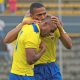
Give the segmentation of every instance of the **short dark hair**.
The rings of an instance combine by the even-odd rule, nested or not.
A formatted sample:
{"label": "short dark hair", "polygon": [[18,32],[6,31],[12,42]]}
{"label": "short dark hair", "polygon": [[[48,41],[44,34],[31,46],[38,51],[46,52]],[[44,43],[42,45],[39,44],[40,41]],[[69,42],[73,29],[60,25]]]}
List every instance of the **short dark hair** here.
{"label": "short dark hair", "polygon": [[45,6],[40,3],[32,3],[30,7],[30,13],[32,13],[35,8],[40,8]]}

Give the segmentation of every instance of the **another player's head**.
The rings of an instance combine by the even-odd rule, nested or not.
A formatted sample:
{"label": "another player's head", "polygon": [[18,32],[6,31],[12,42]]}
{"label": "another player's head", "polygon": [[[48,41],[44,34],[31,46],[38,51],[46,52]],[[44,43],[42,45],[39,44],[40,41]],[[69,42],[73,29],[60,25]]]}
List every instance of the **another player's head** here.
{"label": "another player's head", "polygon": [[32,3],[30,7],[30,14],[33,19],[39,20],[43,20],[47,15],[45,7],[40,3]]}
{"label": "another player's head", "polygon": [[52,21],[50,16],[46,16],[48,17],[44,18],[44,20],[42,20],[42,22],[38,25],[40,26],[40,30],[41,32],[40,33],[42,37],[48,36],[50,33],[54,32],[57,28],[57,26],[54,26],[53,22]]}

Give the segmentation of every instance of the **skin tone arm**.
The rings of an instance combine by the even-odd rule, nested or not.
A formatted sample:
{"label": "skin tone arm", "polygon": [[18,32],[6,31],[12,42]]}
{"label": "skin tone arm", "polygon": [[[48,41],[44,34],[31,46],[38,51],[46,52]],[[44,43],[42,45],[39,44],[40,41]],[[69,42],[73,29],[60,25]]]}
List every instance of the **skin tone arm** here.
{"label": "skin tone arm", "polygon": [[15,40],[17,39],[18,33],[25,24],[37,23],[41,23],[40,22],[36,20],[31,20],[33,21],[29,20],[31,21],[26,20],[28,21],[24,21],[21,23],[15,28],[8,32],[6,36],[3,41],[5,43],[10,43]]}
{"label": "skin tone arm", "polygon": [[16,40],[16,39],[18,35],[18,33],[21,29],[23,25],[21,22],[17,27],[8,32],[6,36],[3,41],[5,42],[3,43],[10,43],[15,40]]}
{"label": "skin tone arm", "polygon": [[41,41],[40,47],[40,51],[38,52],[36,52],[36,49],[26,48],[26,57],[28,64],[32,65],[33,64],[39,59],[40,59],[40,58],[43,54],[45,52],[46,48],[45,44],[42,42]]}
{"label": "skin tone arm", "polygon": [[68,34],[63,30],[62,25],[60,21],[57,17],[52,17],[52,20],[54,24],[56,24],[58,29],[60,33],[60,39],[63,44],[67,49],[71,49],[72,45],[72,41]]}

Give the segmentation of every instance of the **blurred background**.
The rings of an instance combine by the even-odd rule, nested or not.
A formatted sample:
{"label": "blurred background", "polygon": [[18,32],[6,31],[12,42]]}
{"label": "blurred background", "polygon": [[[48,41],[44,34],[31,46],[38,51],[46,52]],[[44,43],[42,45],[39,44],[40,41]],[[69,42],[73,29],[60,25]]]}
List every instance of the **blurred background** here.
{"label": "blurred background", "polygon": [[11,44],[6,44],[6,46],[3,42],[3,39],[7,33],[9,31],[15,27],[16,27],[16,25],[22,21],[27,11],[28,9],[29,11],[30,4],[33,2],[39,2],[43,4],[46,8],[49,14],[51,14],[55,16],[58,16],[61,20],[63,23],[64,28],[67,33],[69,34],[72,39],[73,43],[73,46],[71,50],[68,50],[63,47],[61,43],[58,43],[57,52],[57,62],[59,63],[61,70],[61,72],[63,76],[63,80],[80,80],[80,0],[0,0],[0,80],[9,80],[8,77],[10,71],[11,65],[12,55],[13,49],[13,45]]}

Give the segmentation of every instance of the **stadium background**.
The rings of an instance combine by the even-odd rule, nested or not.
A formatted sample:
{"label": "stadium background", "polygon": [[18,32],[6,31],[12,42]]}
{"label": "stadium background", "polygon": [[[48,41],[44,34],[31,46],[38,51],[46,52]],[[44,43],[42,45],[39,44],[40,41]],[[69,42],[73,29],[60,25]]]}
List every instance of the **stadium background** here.
{"label": "stadium background", "polygon": [[[17,1],[16,6],[17,4],[17,10],[13,13],[12,14],[9,10],[9,6],[10,6],[8,2],[8,0],[4,0],[6,1],[6,7],[5,11],[0,13],[0,19],[4,21],[6,25],[6,28],[5,26],[4,31],[5,33],[3,37],[5,36],[7,32],[13,28],[20,22],[21,22],[24,17],[24,16],[26,12],[29,8],[30,4],[33,2],[40,2],[44,4],[48,11],[48,13],[52,14],[53,15],[58,16],[62,21],[63,22],[65,31],[68,32],[71,37],[73,42],[73,46],[71,50],[68,50],[64,48],[61,44],[62,43],[58,43],[59,46],[57,48],[57,62],[59,63],[63,77],[63,80],[80,80],[80,0],[15,0]],[[0,43],[0,80],[8,80],[8,76],[10,69],[11,61],[9,57],[9,55],[7,51],[2,43]]]}

